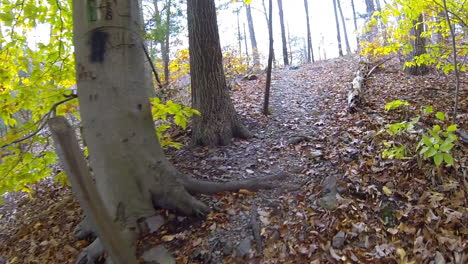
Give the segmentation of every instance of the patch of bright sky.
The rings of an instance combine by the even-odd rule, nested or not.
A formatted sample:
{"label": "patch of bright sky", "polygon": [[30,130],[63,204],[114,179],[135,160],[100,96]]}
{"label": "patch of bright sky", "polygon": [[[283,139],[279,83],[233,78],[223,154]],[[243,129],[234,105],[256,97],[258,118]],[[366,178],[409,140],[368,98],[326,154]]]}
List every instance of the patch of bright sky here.
{"label": "patch of bright sky", "polygon": [[[337,37],[333,5],[333,0],[308,0],[309,8],[309,14],[314,54],[316,60],[321,59],[338,57]],[[237,26],[237,16],[234,12],[237,8],[242,7],[243,3],[232,3],[231,0],[216,0],[217,6],[228,3],[228,8],[223,8],[218,10],[218,23],[222,48],[229,49],[238,50]],[[304,0],[283,0],[283,9],[285,21],[285,26],[291,38],[297,37],[301,39],[297,46],[293,50],[301,49],[305,44],[307,36]],[[253,0],[251,4],[253,18],[258,47],[262,57],[262,61],[265,62],[268,55],[268,30],[265,16],[263,12],[262,0]],[[345,18],[348,37],[352,51],[356,50],[356,37],[354,27],[351,0],[341,1],[342,8]],[[273,20],[274,42],[275,53],[278,62],[282,62],[282,50],[281,35],[278,11],[277,0],[273,0]],[[38,25],[37,28],[28,33],[29,46],[34,47],[39,42],[48,43],[50,29],[48,25]],[[241,8],[240,19],[241,32],[243,35],[243,28],[245,23],[247,38],[249,35],[245,8]],[[178,38],[181,40],[182,46],[173,47],[173,51],[184,48],[188,45],[187,32],[183,32]],[[354,0],[357,14],[363,14],[365,11],[365,5],[364,0]],[[342,45],[343,52],[346,53],[345,42],[341,25]],[[358,19],[358,31],[364,26],[364,19]],[[144,9],[145,16],[148,16],[147,4]],[[251,48],[250,43],[250,38],[248,38],[249,53]],[[242,42],[242,50],[245,52],[244,42]],[[299,64],[297,60],[292,63]],[[268,6],[268,0],[264,1]]]}
{"label": "patch of bright sky", "polygon": [[[333,58],[338,56],[337,34],[333,6],[333,0],[308,0],[311,31],[314,54],[315,59]],[[289,29],[291,38],[298,37],[306,41],[307,37],[306,18],[304,0],[283,0],[283,8],[286,31]],[[218,22],[222,46],[238,50],[237,33],[237,16],[232,10],[236,8],[230,8],[227,10],[220,10],[218,13]],[[262,0],[253,0],[251,4],[255,30],[259,50],[264,58],[267,56],[268,46],[268,30],[265,16],[263,12]],[[341,0],[341,4],[348,34],[348,37],[352,51],[356,50],[357,46],[356,41],[351,4],[350,0],[345,1]],[[273,15],[274,47],[276,56],[278,61],[282,62],[282,51],[281,32],[279,20],[279,11],[277,5],[277,0],[273,0]],[[356,12],[361,14],[365,13],[365,4],[364,0],[354,0],[355,4]],[[243,7],[240,16],[241,31],[243,31],[243,24],[246,24],[247,36],[248,30],[245,9]],[[341,25],[342,45],[343,52],[346,53],[346,47],[342,27]],[[358,19],[358,31],[364,26],[364,19]],[[232,3],[233,6],[240,7],[242,3]],[[217,0],[217,4],[226,3],[226,1]],[[268,0],[264,1],[268,6]],[[248,44],[250,50],[250,38]],[[321,53],[319,56],[319,45]],[[304,42],[299,45],[303,46]]]}

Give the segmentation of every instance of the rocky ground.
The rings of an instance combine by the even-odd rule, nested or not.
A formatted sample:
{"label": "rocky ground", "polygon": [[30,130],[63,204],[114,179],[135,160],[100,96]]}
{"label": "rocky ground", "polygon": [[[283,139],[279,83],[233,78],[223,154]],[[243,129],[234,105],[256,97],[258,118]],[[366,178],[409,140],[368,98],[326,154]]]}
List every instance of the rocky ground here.
{"label": "rocky ground", "polygon": [[[168,150],[167,154],[179,169],[198,178],[216,181],[226,181],[270,176],[279,171],[287,171],[290,176],[277,182],[277,188],[257,192],[243,191],[200,197],[214,209],[205,219],[176,216],[171,212],[163,211],[164,219],[154,219],[154,225],[164,224],[157,232],[143,234],[137,245],[139,254],[146,252],[145,258],[151,255],[181,263],[399,263],[467,263],[468,214],[466,195],[467,160],[468,78],[463,75],[458,118],[458,141],[455,148],[456,167],[437,169],[431,163],[422,161],[419,167],[417,160],[390,160],[381,158],[383,142],[391,139],[381,130],[389,123],[412,119],[423,106],[432,105],[438,111],[451,111],[453,103],[452,81],[435,73],[421,77],[410,77],[401,72],[393,59],[372,73],[367,80],[363,104],[352,114],[347,112],[346,97],[356,70],[363,67],[357,58],[347,57],[303,66],[296,69],[276,69],[273,73],[270,116],[261,115],[265,78],[262,74],[255,80],[241,82],[240,87],[233,88],[233,98],[239,113],[255,137],[248,140],[236,140],[229,146],[214,148],[193,147],[188,144],[180,150]],[[78,204],[70,197],[70,189],[48,182],[37,185],[37,192],[31,197],[14,196],[1,210],[0,262],[13,263],[73,263],[77,255],[90,242],[73,238],[72,231],[81,216]],[[396,99],[408,101],[411,105],[404,110],[384,111],[385,103]],[[437,122],[444,125],[449,123],[422,117],[417,127],[423,129]],[[181,141],[189,142],[188,136]]]}

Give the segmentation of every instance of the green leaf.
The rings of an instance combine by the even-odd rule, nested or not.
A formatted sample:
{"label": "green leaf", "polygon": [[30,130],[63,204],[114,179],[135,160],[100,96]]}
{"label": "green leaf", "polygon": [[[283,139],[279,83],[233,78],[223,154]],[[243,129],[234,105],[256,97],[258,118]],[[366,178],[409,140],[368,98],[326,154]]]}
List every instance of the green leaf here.
{"label": "green leaf", "polygon": [[437,150],[436,149],[431,147],[428,151],[424,153],[425,158],[428,158],[434,156],[437,152]]}
{"label": "green leaf", "polygon": [[434,145],[433,144],[431,140],[428,136],[424,135],[422,135],[422,141],[425,145],[430,147],[430,146]]}
{"label": "green leaf", "polygon": [[430,148],[428,147],[423,147],[420,152],[420,155],[422,155],[427,152]]}
{"label": "green leaf", "polygon": [[451,150],[454,146],[454,144],[449,142],[445,142],[441,145],[440,146],[440,150],[444,152],[447,152]]}
{"label": "green leaf", "polygon": [[458,139],[456,135],[451,133],[449,134],[448,135],[445,141],[448,142],[453,142],[457,140]]}
{"label": "green leaf", "polygon": [[425,114],[429,114],[433,112],[434,110],[435,109],[431,106],[427,106],[423,108],[424,115]]}
{"label": "green leaf", "polygon": [[442,162],[444,158],[443,154],[441,153],[437,153],[436,156],[435,154],[433,159],[436,166],[439,167]]}
{"label": "green leaf", "polygon": [[393,110],[397,109],[401,106],[409,106],[409,103],[405,101],[399,100],[395,100],[390,102],[385,105],[385,110],[390,111],[388,110]]}
{"label": "green leaf", "polygon": [[437,112],[435,115],[437,119],[442,120],[440,121],[445,121],[445,113],[441,112]]}
{"label": "green leaf", "polygon": [[445,163],[449,165],[454,165],[454,160],[451,154],[447,153],[444,153],[443,156]]}
{"label": "green leaf", "polygon": [[447,132],[453,132],[457,130],[457,125],[455,124],[456,125],[451,125],[447,128]]}
{"label": "green leaf", "polygon": [[434,125],[433,128],[434,133],[435,132],[439,132],[441,129],[439,125]]}

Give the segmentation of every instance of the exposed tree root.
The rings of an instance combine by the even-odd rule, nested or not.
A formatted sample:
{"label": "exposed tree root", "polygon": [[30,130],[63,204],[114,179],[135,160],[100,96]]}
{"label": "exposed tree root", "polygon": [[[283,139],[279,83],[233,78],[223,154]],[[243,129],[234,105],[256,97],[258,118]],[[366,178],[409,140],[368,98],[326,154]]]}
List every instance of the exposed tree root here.
{"label": "exposed tree root", "polygon": [[185,175],[178,175],[179,179],[188,192],[195,194],[213,194],[221,192],[228,191],[234,192],[242,189],[246,189],[254,191],[262,189],[271,189],[276,186],[273,181],[278,180],[284,178],[288,176],[288,174],[284,172],[280,172],[272,177],[266,178],[258,178],[249,180],[241,181],[235,181],[222,183],[218,182],[212,182],[194,179]]}

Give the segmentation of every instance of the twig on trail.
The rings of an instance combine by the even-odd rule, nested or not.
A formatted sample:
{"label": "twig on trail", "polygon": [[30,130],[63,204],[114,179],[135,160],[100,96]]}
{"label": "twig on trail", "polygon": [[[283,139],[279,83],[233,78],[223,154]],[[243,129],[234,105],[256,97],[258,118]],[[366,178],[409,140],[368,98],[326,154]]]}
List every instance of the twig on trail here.
{"label": "twig on trail", "polygon": [[56,108],[60,105],[64,103],[72,100],[78,97],[77,96],[76,94],[71,94],[73,95],[68,95],[66,96],[67,98],[58,102],[54,104],[48,112],[38,121],[34,124],[42,123],[39,127],[38,129],[37,129],[32,133],[19,139],[13,141],[0,147],[0,149],[16,144],[31,138],[36,135],[44,128],[47,123],[48,120],[56,114]]}
{"label": "twig on trail", "polygon": [[260,232],[260,224],[258,220],[257,206],[253,205],[250,212],[251,216],[250,223],[253,234],[254,239],[256,243],[256,248],[257,254],[262,254],[262,248],[263,248],[261,235]]}

